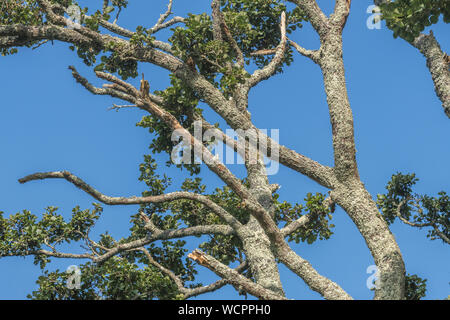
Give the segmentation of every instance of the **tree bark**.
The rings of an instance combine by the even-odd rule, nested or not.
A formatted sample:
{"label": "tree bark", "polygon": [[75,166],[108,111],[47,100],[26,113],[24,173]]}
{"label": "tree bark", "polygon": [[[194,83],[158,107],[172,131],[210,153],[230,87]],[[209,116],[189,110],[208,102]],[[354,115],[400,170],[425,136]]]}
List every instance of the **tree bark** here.
{"label": "tree bark", "polygon": [[426,64],[430,72],[434,85],[436,94],[442,102],[442,106],[447,117],[450,118],[450,75],[449,66],[450,60],[446,54],[442,50],[439,44],[431,31],[429,35],[421,34],[413,41],[412,45],[418,49],[426,58]]}
{"label": "tree bark", "polygon": [[380,272],[379,286],[375,289],[375,299],[403,299],[404,295],[405,275],[405,268],[401,253],[396,241],[370,195],[360,180],[356,160],[356,151],[354,137],[353,117],[347,93],[343,58],[341,29],[332,29],[322,40],[322,50],[320,64],[322,70],[329,109],[333,135],[333,146],[334,150],[336,183],[331,194],[332,199],[345,210],[356,225],[368,247]]}
{"label": "tree bark", "polygon": [[[251,270],[256,282],[265,288],[269,289],[282,296],[285,296],[280,277],[277,263],[272,250],[271,242],[260,224],[255,217],[251,216],[250,220],[247,224],[245,229],[248,231],[242,239],[246,256],[250,266]],[[267,176],[265,167],[261,159],[258,159],[255,164],[247,164],[248,172],[248,178],[250,185],[250,192],[264,208],[273,216],[274,212],[273,207],[272,193]]]}

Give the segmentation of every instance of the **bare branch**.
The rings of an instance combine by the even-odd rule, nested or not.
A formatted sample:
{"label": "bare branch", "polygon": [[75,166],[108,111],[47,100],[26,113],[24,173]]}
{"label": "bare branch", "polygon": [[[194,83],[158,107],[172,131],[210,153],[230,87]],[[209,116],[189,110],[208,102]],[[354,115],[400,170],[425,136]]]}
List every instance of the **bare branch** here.
{"label": "bare branch", "polygon": [[[55,251],[50,251],[42,249],[38,249],[40,250],[32,251],[29,252],[25,255],[43,255],[56,258],[69,259],[95,259],[95,256],[90,254],[81,254],[63,253]],[[7,255],[2,255],[2,257],[13,256],[23,256],[23,254],[5,254]]]}
{"label": "bare branch", "polygon": [[171,26],[177,23],[181,23],[184,22],[184,18],[180,17],[175,17],[169,21],[165,22],[166,20],[172,13],[173,0],[169,0],[168,8],[166,12],[160,15],[160,17],[156,23],[152,28],[150,28],[151,33],[155,33],[158,31]]}
{"label": "bare branch", "polygon": [[310,213],[300,217],[300,218],[294,221],[281,229],[281,231],[284,237],[286,237],[303,227],[309,223],[318,216],[315,215]]}
{"label": "bare branch", "polygon": [[269,78],[275,73],[278,67],[282,64],[285,53],[287,47],[286,26],[286,14],[284,11],[281,16],[280,30],[281,32],[281,39],[276,51],[275,55],[270,63],[262,69],[256,70],[247,81],[245,85],[247,88],[251,88],[255,86],[260,82]]}
{"label": "bare branch", "polygon": [[137,106],[135,105],[119,105],[113,104],[113,107],[112,107],[107,110],[113,110],[118,111],[122,109],[129,108],[137,108]]}
{"label": "bare branch", "polygon": [[[313,220],[316,219],[320,218],[320,216],[324,216],[328,213],[325,209],[324,211],[319,213],[320,214],[315,213],[311,213],[304,215],[298,219],[289,224],[280,230],[285,237],[291,234],[300,228],[302,228]],[[335,204],[329,195],[324,201],[324,207],[329,208],[332,213],[335,211]]]}
{"label": "bare branch", "polygon": [[[192,289],[188,289],[188,290],[185,294],[185,299],[196,296],[206,293],[215,291],[219,289],[228,284],[229,284],[227,280],[223,279],[221,279],[209,285],[197,288]],[[241,273],[247,269],[248,265],[247,261],[245,261],[233,270],[237,271],[235,272]]]}
{"label": "bare branch", "polygon": [[99,201],[109,205],[130,205],[154,203],[161,203],[184,199],[191,200],[201,203],[213,211],[227,223],[234,228],[238,228],[241,226],[240,222],[229,213],[221,207],[204,195],[186,192],[175,192],[157,196],[139,197],[111,197],[103,194],[96,190],[79,178],[67,171],[60,172],[56,172],[36,173],[25,177],[19,180],[21,184],[36,180],[51,179],[64,179],[71,183],[80,189],[89,194]]}
{"label": "bare branch", "polygon": [[449,244],[450,244],[450,240],[438,227],[434,224],[433,223],[433,228],[436,234],[445,242]]}
{"label": "bare branch", "polygon": [[172,14],[173,0],[169,0],[168,8],[166,12],[160,16],[160,17],[155,25],[156,26],[161,24],[165,22],[166,19]]}
{"label": "bare branch", "polygon": [[156,227],[153,222],[149,217],[142,212],[140,212],[141,217],[145,222],[144,228],[151,233],[151,240],[166,240],[185,237],[212,234],[218,234],[222,235],[227,236],[235,234],[235,230],[228,225],[202,225],[172,230],[162,230]]}
{"label": "bare branch", "polygon": [[308,50],[302,47],[298,44],[295,42],[291,40],[289,40],[289,41],[300,54],[311,59],[313,61],[318,64],[319,63],[320,55],[320,49],[318,50]]}
{"label": "bare branch", "polygon": [[72,72],[72,74],[76,81],[85,87],[87,90],[96,95],[109,95],[135,104],[136,99],[132,96],[126,93],[122,90],[120,88],[127,90],[123,87],[119,85],[119,87],[114,86],[110,87],[102,88],[98,88],[94,86],[85,78],[81,76],[73,66],[69,66],[69,68]]}
{"label": "bare branch", "polygon": [[181,293],[184,293],[186,289],[181,279],[177,276],[176,276],[174,272],[166,268],[160,264],[155,260],[154,259],[146,248],[142,247],[134,249],[134,250],[141,251],[144,253],[148,260],[150,264],[154,266],[159,269],[162,273],[168,276],[176,285],[178,289]]}
{"label": "bare branch", "polygon": [[185,21],[186,20],[182,17],[175,17],[170,20],[166,22],[155,26],[150,29],[152,33],[155,33],[161,30],[169,27],[175,24],[180,23],[184,23]]}

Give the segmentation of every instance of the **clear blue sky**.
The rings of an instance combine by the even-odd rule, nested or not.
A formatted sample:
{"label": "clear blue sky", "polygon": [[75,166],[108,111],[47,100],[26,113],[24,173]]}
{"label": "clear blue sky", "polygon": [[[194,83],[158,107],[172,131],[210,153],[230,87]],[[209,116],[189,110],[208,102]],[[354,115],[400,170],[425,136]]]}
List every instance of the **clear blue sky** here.
{"label": "clear blue sky", "polygon": [[[74,81],[67,67],[73,64],[79,71],[97,84],[90,71],[65,44],[56,43],[52,46],[48,44],[36,50],[22,49],[17,56],[0,57],[1,78],[0,139],[0,210],[11,215],[26,208],[39,217],[47,206],[57,206],[67,219],[73,207],[90,208],[94,199],[64,181],[42,181],[21,185],[16,180],[32,172],[62,170],[72,171],[107,195],[140,195],[145,186],[137,180],[139,173],[138,168],[152,138],[146,130],[135,126],[144,113],[134,110],[116,112],[106,111],[115,101],[108,97],[93,96]],[[418,51],[401,39],[393,39],[392,34],[383,24],[382,30],[370,30],[366,27],[368,0],[353,1],[352,10],[344,34],[344,54],[349,95],[354,115],[358,162],[362,179],[373,196],[384,191],[384,187],[392,174],[398,171],[405,173],[415,172],[420,179],[415,192],[436,195],[440,190],[450,191],[450,121],[445,115],[437,97],[424,59]],[[331,131],[320,69],[305,58],[296,55],[294,64],[283,73],[263,83],[251,92],[250,109],[255,123],[259,128],[280,129],[280,142],[326,165],[332,165]],[[295,245],[295,249],[324,275],[337,282],[356,299],[370,299],[373,293],[366,288],[367,267],[374,263],[361,236],[346,214],[339,208],[334,215],[335,233],[329,241]],[[439,241],[427,240],[425,231],[395,223],[392,228],[401,249],[408,272],[428,279],[428,299],[442,299],[450,295],[450,247]],[[0,260],[0,299],[22,299],[36,287],[35,281],[41,272],[31,258],[7,258]],[[281,184],[281,199],[301,203],[307,192],[325,192],[320,186],[290,169],[281,168],[279,174],[270,177],[271,182]],[[165,0],[150,1],[132,1],[118,21],[132,30],[139,24],[153,25],[167,4]],[[108,231],[117,237],[126,236],[129,226],[129,217],[136,212],[136,207],[105,207],[105,211],[95,230],[96,234]],[[296,299],[315,299],[320,297],[307,288],[304,282],[281,265],[281,275],[288,297]],[[177,15],[209,11],[210,0],[175,0],[174,11]],[[153,89],[164,89],[168,84],[167,72],[152,66],[141,66]],[[308,25],[294,34],[292,38],[308,48],[315,49],[319,40]],[[450,52],[449,26],[442,23],[432,28],[444,51]],[[204,299],[225,299],[240,298],[230,286],[220,291],[203,296]],[[175,177],[174,191],[186,174],[163,166],[168,156],[160,156],[161,170]],[[207,284],[217,278],[208,271],[200,267],[200,280]],[[78,261],[59,260],[49,266],[63,270]],[[207,186],[218,186],[218,178],[209,173],[204,175]],[[329,14],[333,1],[322,1],[318,3]],[[235,164],[231,169],[238,174],[242,173],[242,168]],[[198,243],[194,238],[188,247],[195,248]],[[208,111],[209,119],[214,122],[217,117]]]}

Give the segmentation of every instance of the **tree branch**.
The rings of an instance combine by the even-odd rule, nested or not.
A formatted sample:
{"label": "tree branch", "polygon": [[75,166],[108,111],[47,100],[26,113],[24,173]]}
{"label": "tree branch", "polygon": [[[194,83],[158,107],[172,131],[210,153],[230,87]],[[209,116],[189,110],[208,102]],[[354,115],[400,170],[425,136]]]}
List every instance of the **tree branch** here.
{"label": "tree branch", "polygon": [[448,118],[450,118],[450,69],[449,71],[450,62],[438,43],[431,30],[429,35],[421,34],[413,41],[412,45],[420,51],[426,57],[426,63],[432,78],[437,96],[441,100],[444,111]]}
{"label": "tree branch", "polygon": [[204,253],[199,250],[195,250],[187,256],[201,265],[209,269],[223,279],[225,279],[228,283],[232,284],[235,288],[239,288],[261,299],[266,300],[285,300],[287,299],[251,281],[237,272],[237,271],[232,269],[210,256]]}
{"label": "tree branch", "polygon": [[273,75],[274,75],[278,68],[283,62],[284,57],[287,46],[286,27],[286,14],[284,11],[281,16],[280,30],[281,32],[281,39],[276,51],[275,55],[270,63],[262,69],[256,70],[247,81],[244,86],[249,89],[255,86],[260,82],[264,80],[268,79]]}
{"label": "tree branch", "polygon": [[319,63],[320,55],[320,49],[318,50],[308,50],[302,47],[298,44],[295,42],[291,40],[288,41],[294,46],[294,47],[297,51],[299,53],[304,56],[309,58],[317,64]]}
{"label": "tree branch", "polygon": [[157,196],[139,197],[111,197],[103,194],[96,190],[79,178],[67,171],[60,172],[35,173],[18,180],[21,184],[36,180],[51,179],[64,179],[71,183],[80,189],[89,194],[99,201],[109,205],[130,205],[154,203],[161,203],[183,199],[192,200],[201,203],[213,211],[227,223],[234,228],[238,228],[241,226],[240,222],[229,213],[221,207],[204,195],[186,192],[175,192]]}
{"label": "tree branch", "polygon": [[404,223],[410,226],[419,228],[428,227],[433,227],[434,230],[437,235],[445,242],[449,244],[450,244],[450,240],[438,227],[435,222],[432,221],[427,223],[422,223],[412,222],[405,218],[401,215],[401,207],[407,203],[409,199],[405,199],[400,202],[397,207],[396,212],[397,217]]}
{"label": "tree branch", "polygon": [[[182,293],[185,299],[196,296],[206,293],[215,291],[219,289],[228,284],[228,281],[224,279],[219,280],[209,285],[191,289],[185,287],[183,281],[172,271],[166,268],[153,259],[149,251],[146,248],[143,247],[139,248],[133,249],[133,251],[142,251],[148,259],[150,264],[156,267],[163,273],[167,275],[176,285],[180,293]],[[244,262],[237,267],[235,271],[239,273],[246,269],[248,263]]]}
{"label": "tree branch", "polygon": [[332,25],[336,25],[341,29],[343,29],[346,23],[348,16],[350,12],[351,2],[353,0],[336,0],[335,5],[334,11],[329,20]]}
{"label": "tree branch", "polygon": [[220,8],[220,0],[213,0],[211,5],[212,9],[213,27],[214,39],[216,40],[223,41],[223,34],[225,35],[226,39],[230,44],[237,55],[237,61],[236,65],[241,68],[243,68],[245,63],[243,53],[239,47],[237,43],[233,37],[226,23],[222,12]]}
{"label": "tree branch", "polygon": [[328,28],[328,19],[321,9],[319,7],[316,0],[288,0],[288,1],[297,5],[306,15],[311,23],[313,27],[320,36],[321,38],[327,34]]}

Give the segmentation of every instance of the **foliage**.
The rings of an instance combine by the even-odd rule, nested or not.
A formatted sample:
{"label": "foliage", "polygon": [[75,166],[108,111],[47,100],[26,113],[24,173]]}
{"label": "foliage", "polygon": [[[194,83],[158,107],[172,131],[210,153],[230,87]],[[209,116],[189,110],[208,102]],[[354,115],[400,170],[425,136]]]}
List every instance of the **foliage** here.
{"label": "foliage", "polygon": [[[450,235],[449,226],[450,228],[450,200],[448,195],[443,191],[439,192],[437,197],[433,197],[426,195],[413,194],[412,188],[418,180],[413,173],[405,175],[398,173],[393,175],[386,188],[388,192],[382,195],[378,195],[377,205],[381,210],[383,216],[388,223],[392,224],[397,217],[397,209],[402,202],[404,202],[400,209],[400,215],[405,219],[415,224],[428,224],[433,225],[448,238]],[[433,227],[428,232],[427,237],[433,240],[441,238]]]}
{"label": "foliage", "polygon": [[427,280],[421,278],[416,275],[409,275],[409,273],[406,277],[405,294],[405,299],[408,300],[419,300],[424,297],[425,297],[426,293],[426,284]]}
{"label": "foliage", "polygon": [[26,210],[6,218],[0,212],[0,257],[5,256],[25,256],[31,254],[35,254],[35,264],[39,264],[43,269],[50,260],[43,255],[38,253],[40,249],[49,249],[54,246],[65,242],[69,243],[73,241],[76,242],[82,240],[89,232],[99,218],[103,209],[98,204],[94,204],[94,210],[82,210],[78,207],[74,208],[72,212],[72,217],[69,222],[65,222],[62,216],[57,213],[57,208],[53,207],[48,207],[42,216],[41,220],[37,222],[37,216],[32,214]]}
{"label": "foliage", "polygon": [[[238,55],[228,41],[214,40],[211,17],[206,14],[196,15],[190,14],[185,23],[185,27],[177,27],[169,40],[172,44],[174,52],[183,60],[193,59],[200,73],[220,88],[227,94],[239,83],[243,82],[248,75],[245,70],[233,66],[230,71],[227,65],[236,62]],[[246,64],[254,63],[259,67],[263,67],[270,62],[272,55],[264,56],[252,56],[253,52],[264,49],[271,49],[277,47],[280,41],[279,20],[282,12],[287,10],[283,3],[273,0],[260,0],[256,1],[246,0],[229,0],[221,1],[225,22],[243,54]],[[288,33],[302,26],[301,22],[307,20],[297,7],[291,12],[287,12]],[[286,51],[285,62],[288,66],[292,61],[292,49]],[[215,81],[219,73],[223,74],[219,81]],[[282,71],[281,67],[278,72]]]}
{"label": "foliage", "polygon": [[75,288],[71,289],[67,286],[69,282],[70,273],[57,270],[52,272],[45,270],[37,281],[39,288],[26,297],[37,300],[100,300],[145,300],[158,298],[161,299],[178,299],[177,290],[173,283],[168,277],[163,275],[158,269],[152,266],[147,266],[139,269],[136,264],[129,262],[126,258],[114,257],[100,266],[96,265],[89,262],[80,266],[81,278],[80,289]]}
{"label": "foliage", "polygon": [[444,23],[450,23],[450,2],[446,0],[396,0],[381,4],[380,7],[382,13],[382,17],[386,22],[387,27],[393,31],[393,35],[395,38],[400,37],[410,42],[411,42],[427,27],[437,23],[441,14],[442,14]]}
{"label": "foliage", "polygon": [[[333,233],[330,229],[335,225],[327,223],[332,219],[330,208],[324,205],[325,195],[317,192],[315,195],[308,193],[305,199],[305,206],[298,204],[293,205],[285,201],[281,203],[277,203],[277,209],[275,218],[279,222],[284,222],[288,225],[302,216],[302,211],[306,209],[306,213],[312,217],[311,221],[301,228],[300,228],[290,235],[289,235],[288,240],[297,243],[301,241],[310,244],[314,243],[318,238],[321,240],[328,240]],[[278,199],[278,195],[275,195],[275,199]]]}

